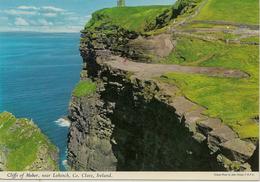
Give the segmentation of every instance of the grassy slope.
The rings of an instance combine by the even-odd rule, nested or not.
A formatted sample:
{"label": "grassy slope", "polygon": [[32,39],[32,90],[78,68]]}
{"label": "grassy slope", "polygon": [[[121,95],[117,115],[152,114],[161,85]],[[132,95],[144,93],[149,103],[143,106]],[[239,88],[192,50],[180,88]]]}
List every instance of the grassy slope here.
{"label": "grassy slope", "polygon": [[253,137],[258,138],[258,126],[252,119],[258,115],[258,87],[256,82],[244,79],[241,80],[237,79],[232,79],[212,77],[208,77],[204,75],[194,74],[186,74],[170,73],[165,75],[168,77],[167,82],[173,83],[178,85],[186,96],[197,103],[208,108],[207,112],[205,114],[222,119],[224,123],[228,124],[230,126],[239,134],[241,138],[249,138]]}
{"label": "grassy slope", "polygon": [[259,18],[259,13],[258,9],[259,5],[259,1],[257,0],[208,0],[208,2],[205,7],[199,14],[195,19],[198,20],[218,20],[232,22],[240,23],[253,24],[258,24]]}
{"label": "grassy slope", "polygon": [[[226,44],[220,41],[210,42],[188,37],[179,37],[177,40],[177,46],[175,50],[165,61],[165,63],[198,66],[221,67],[237,69],[242,70],[250,74],[250,78],[246,79],[241,79],[219,78],[193,74],[183,74],[171,73],[167,74],[168,79],[167,82],[177,83],[185,95],[194,101],[208,108],[207,114],[213,117],[218,117],[233,128],[243,138],[258,137],[258,124],[251,120],[258,115],[258,105],[259,101],[258,92],[259,74],[258,76],[259,66],[259,57],[258,46],[248,45],[242,45]],[[258,0],[251,0],[247,1],[241,0],[210,0],[195,19],[206,20],[220,20],[231,21],[250,24],[256,24],[258,20],[257,12]],[[228,35],[227,39],[234,35]],[[259,40],[255,38],[254,40]]]}
{"label": "grassy slope", "polygon": [[92,82],[87,80],[83,80],[85,81],[80,81],[76,86],[73,92],[73,96],[79,97],[88,96],[90,94],[95,92],[96,91],[96,87],[95,83]]}
{"label": "grassy slope", "polygon": [[259,37],[257,36],[258,37],[254,36],[251,36],[253,37],[243,38],[240,40],[243,42],[259,42]]}
{"label": "grassy slope", "polygon": [[167,63],[186,65],[209,66],[213,66],[229,68],[238,69],[248,72],[255,81],[259,80],[258,79],[258,46],[246,45],[232,44],[228,45],[222,42],[209,42],[193,38],[186,37],[182,37],[177,39],[177,46],[175,51],[171,53],[165,61]]}
{"label": "grassy slope", "polygon": [[[30,121],[26,119],[17,119],[11,114],[6,112],[0,114],[0,146],[3,146],[8,149],[7,162],[7,170],[14,171],[20,171],[25,170],[26,167],[31,165],[37,158],[37,152],[40,146],[47,145],[49,150],[54,152],[58,152],[57,151],[56,147],[50,143],[46,136],[42,134],[40,130]],[[57,165],[55,161],[51,161],[53,165],[57,168]]]}
{"label": "grassy slope", "polygon": [[104,23],[107,23],[120,26],[126,29],[133,31],[139,32],[143,32],[145,27],[152,21],[154,21],[156,17],[162,13],[166,10],[172,6],[140,6],[138,7],[131,7],[111,8],[103,9],[96,12],[92,15],[93,18],[87,23],[86,27],[88,28],[92,28],[97,27]]}

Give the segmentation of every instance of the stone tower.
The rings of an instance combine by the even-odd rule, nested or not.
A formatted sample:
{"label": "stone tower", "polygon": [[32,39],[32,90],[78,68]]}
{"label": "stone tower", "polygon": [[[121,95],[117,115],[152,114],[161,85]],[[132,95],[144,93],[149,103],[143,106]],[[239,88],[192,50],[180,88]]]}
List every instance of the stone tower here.
{"label": "stone tower", "polygon": [[125,0],[117,0],[117,7],[124,7],[125,5]]}

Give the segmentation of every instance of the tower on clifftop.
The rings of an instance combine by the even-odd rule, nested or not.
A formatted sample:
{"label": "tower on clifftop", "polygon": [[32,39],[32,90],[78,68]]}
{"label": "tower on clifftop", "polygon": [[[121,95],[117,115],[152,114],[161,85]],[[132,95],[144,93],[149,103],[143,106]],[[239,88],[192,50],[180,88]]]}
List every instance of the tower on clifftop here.
{"label": "tower on clifftop", "polygon": [[125,5],[125,0],[117,0],[117,7],[124,7]]}

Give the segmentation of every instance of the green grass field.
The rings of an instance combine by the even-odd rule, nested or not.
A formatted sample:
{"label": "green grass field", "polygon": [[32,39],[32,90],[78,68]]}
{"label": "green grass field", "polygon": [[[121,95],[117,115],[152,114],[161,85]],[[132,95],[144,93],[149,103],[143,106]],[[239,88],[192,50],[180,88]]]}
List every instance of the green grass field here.
{"label": "green grass field", "polygon": [[[47,146],[50,151],[56,152],[57,150],[55,146],[51,144],[45,135],[43,135],[36,125],[35,125],[30,121],[26,119],[17,119],[10,113],[5,112],[0,114],[0,146],[6,148],[8,151],[7,159],[6,170],[15,171],[21,171],[26,169],[26,167],[30,167],[33,162],[37,159],[37,153],[41,146]],[[55,167],[53,168],[59,169],[55,161],[51,161]]]}
{"label": "green grass field", "polygon": [[73,96],[80,97],[82,97],[90,95],[90,94],[95,92],[96,91],[96,87],[95,83],[92,82],[87,80],[83,80],[85,81],[80,81],[76,86],[73,92]]}
{"label": "green grass field", "polygon": [[227,44],[220,42],[209,42],[197,39],[187,37],[177,38],[177,45],[176,49],[165,61],[169,64],[174,64],[213,67],[222,67],[242,70],[250,74],[250,78],[246,79],[219,78],[215,77],[209,77],[204,75],[188,74],[170,73],[166,75],[168,77],[167,82],[173,83],[178,85],[186,96],[197,103],[208,108],[207,115],[221,118],[224,122],[230,126],[243,138],[258,137],[258,125],[251,120],[258,115],[258,88],[259,77],[258,73],[259,69],[259,65],[258,46]]}
{"label": "green grass field", "polygon": [[251,79],[258,79],[258,70],[259,72],[258,63],[258,46],[245,45],[235,44],[230,44],[228,45],[219,41],[211,42],[193,38],[186,37],[182,37],[177,39],[177,46],[174,52],[171,53],[162,63],[175,64],[187,65],[200,66],[223,67],[227,68],[238,69],[245,71],[251,75]]}
{"label": "green grass field", "polygon": [[155,18],[166,10],[170,8],[172,6],[140,6],[138,7],[132,7],[110,8],[104,9],[97,11],[92,15],[92,19],[87,23],[86,28],[92,28],[100,26],[102,24],[106,23],[120,26],[128,30],[136,31],[137,32],[143,32],[145,28],[151,21],[155,21]]}
{"label": "green grass field", "polygon": [[241,138],[258,138],[258,125],[255,121],[251,120],[258,115],[258,87],[257,83],[251,80],[243,79],[235,79],[225,78],[209,77],[204,75],[194,74],[190,74],[170,73],[165,75],[169,78],[166,81],[177,85],[185,95],[187,97],[191,100],[209,109],[204,113],[212,117],[221,118],[223,122],[230,126],[238,133]]}
{"label": "green grass field", "polygon": [[259,24],[259,1],[257,0],[208,0],[208,2],[198,15],[198,16],[195,17],[195,20],[216,20],[232,22],[250,24]]}
{"label": "green grass field", "polygon": [[259,37],[257,36],[254,36],[250,37],[241,39],[241,42],[259,42]]}

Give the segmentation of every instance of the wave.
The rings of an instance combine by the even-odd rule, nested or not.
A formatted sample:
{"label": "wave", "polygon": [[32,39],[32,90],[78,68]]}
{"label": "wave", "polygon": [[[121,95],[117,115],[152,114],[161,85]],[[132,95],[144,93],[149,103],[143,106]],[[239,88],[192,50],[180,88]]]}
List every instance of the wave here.
{"label": "wave", "polygon": [[67,119],[63,118],[60,118],[54,122],[59,125],[61,127],[70,127],[70,121]]}
{"label": "wave", "polygon": [[62,163],[62,164],[66,171],[69,171],[70,169],[69,164],[68,166],[68,161],[67,160],[63,160]]}

